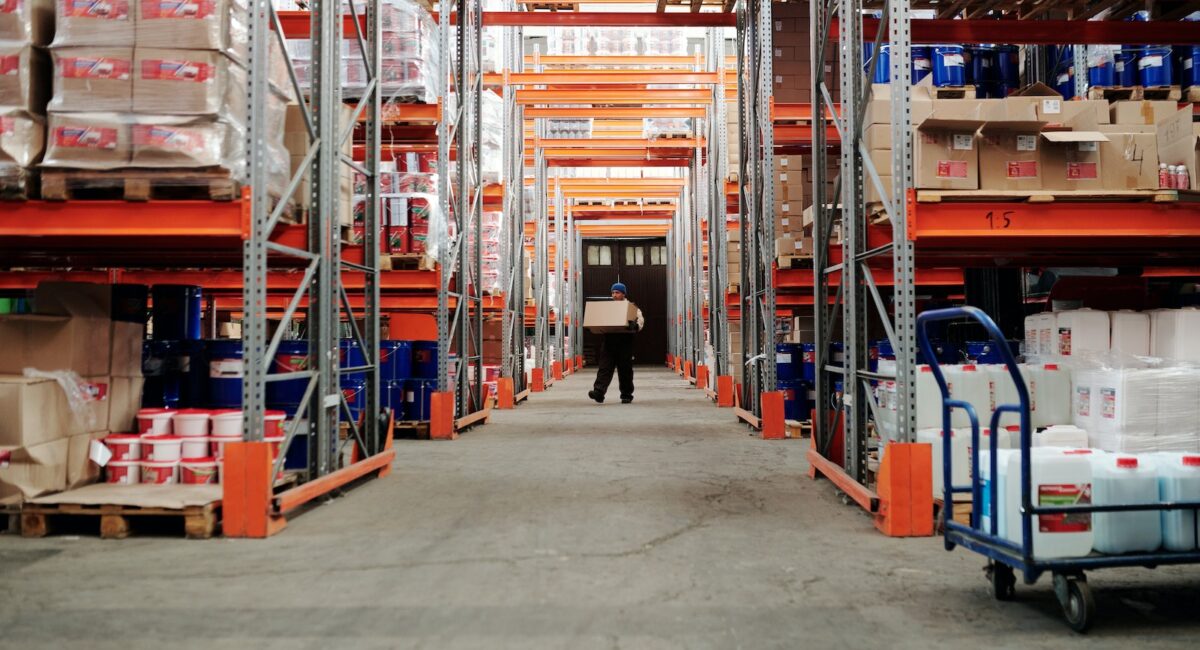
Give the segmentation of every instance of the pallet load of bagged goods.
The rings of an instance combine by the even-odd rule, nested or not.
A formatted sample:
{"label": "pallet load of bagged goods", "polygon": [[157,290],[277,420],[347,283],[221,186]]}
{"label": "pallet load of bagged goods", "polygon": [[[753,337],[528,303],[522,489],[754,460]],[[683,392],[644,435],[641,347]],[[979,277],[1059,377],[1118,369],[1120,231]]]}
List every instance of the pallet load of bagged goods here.
{"label": "pallet load of bagged goods", "polygon": [[[43,164],[43,198],[62,200],[80,197],[111,198],[101,192],[114,189],[120,199],[180,198],[235,199],[248,155],[245,142],[248,125],[248,9],[233,0],[214,0],[200,4],[170,1],[106,4],[104,12],[89,0],[62,0],[57,3],[57,29],[51,48],[53,62],[45,160]],[[264,142],[271,196],[281,196],[288,180],[288,157],[281,141],[289,96],[286,65],[279,47],[271,47],[271,91],[261,101],[266,111]]]}
{"label": "pallet load of bagged goods", "polygon": [[28,0],[0,4],[0,198],[25,199],[32,195],[33,172],[43,153],[45,132],[45,111],[47,99],[48,59],[45,48],[53,37],[54,25],[54,9],[50,0]]}

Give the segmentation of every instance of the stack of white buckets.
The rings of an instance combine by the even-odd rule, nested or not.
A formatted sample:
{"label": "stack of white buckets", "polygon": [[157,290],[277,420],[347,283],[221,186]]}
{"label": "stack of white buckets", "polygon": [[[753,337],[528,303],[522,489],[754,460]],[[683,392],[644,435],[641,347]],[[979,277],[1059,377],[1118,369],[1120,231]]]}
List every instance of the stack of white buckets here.
{"label": "stack of white buckets", "polygon": [[[1026,320],[1026,359],[1019,369],[1029,395],[1031,411],[1031,501],[1036,505],[1126,504],[1200,500],[1200,337],[1188,335],[1200,331],[1200,309],[1110,312],[1082,309],[1034,315]],[[1141,512],[1040,516],[1031,521],[1035,555],[1040,558],[1083,556],[1093,551],[1106,554],[1197,549],[1194,511]],[[985,497],[982,518],[985,531],[991,526],[990,419],[997,405],[1018,403],[1016,387],[1004,365],[942,365],[952,396],[973,405],[980,422],[980,468]],[[998,534],[1015,542],[1021,542],[1019,420],[1014,414],[1003,415],[997,435]],[[916,386],[917,439],[932,444],[934,495],[942,497],[942,400],[930,367],[918,366]],[[951,421],[952,482],[960,488],[971,485],[972,434],[965,410],[954,409]],[[896,437],[895,382],[881,382],[877,390],[879,430],[884,441]],[[882,374],[894,373],[894,362],[879,361]],[[969,493],[955,496],[969,501]]]}

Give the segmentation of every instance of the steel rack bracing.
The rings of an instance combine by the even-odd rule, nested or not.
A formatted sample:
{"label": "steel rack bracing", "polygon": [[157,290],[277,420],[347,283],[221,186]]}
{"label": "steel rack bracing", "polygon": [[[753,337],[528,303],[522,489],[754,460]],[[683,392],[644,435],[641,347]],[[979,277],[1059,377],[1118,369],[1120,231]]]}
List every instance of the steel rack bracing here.
{"label": "steel rack bracing", "polygon": [[[438,193],[446,229],[429,235],[436,240],[438,258],[441,268],[441,290],[438,294],[437,321],[439,346],[438,367],[438,391],[454,395],[456,417],[466,417],[484,407],[483,344],[482,234],[483,182],[481,147],[483,74],[482,69],[482,6],[480,0],[441,0],[438,13],[441,41],[441,64],[438,76],[439,96],[445,106],[451,96],[456,97],[438,125]],[[456,152],[456,174],[451,172],[451,151]],[[457,353],[456,368],[452,363],[451,350]],[[456,27],[450,25],[453,12]]]}
{"label": "steel rack bracing", "polygon": [[[246,441],[261,441],[264,430],[265,387],[268,382],[308,377],[305,401],[287,430],[287,436],[274,466],[278,472],[290,444],[308,444],[310,463],[306,478],[315,479],[340,470],[339,415],[351,412],[339,385],[339,330],[343,308],[367,362],[360,370],[367,378],[365,417],[362,423],[350,421],[351,439],[366,455],[374,455],[383,448],[378,418],[369,414],[379,413],[378,348],[379,334],[378,237],[378,159],[381,94],[376,76],[382,51],[375,5],[365,8],[365,34],[353,3],[346,8],[354,17],[355,38],[360,42],[364,66],[371,74],[366,91],[355,107],[354,116],[365,120],[367,157],[362,165],[344,159],[341,146],[353,135],[353,127],[340,125],[340,56],[344,23],[341,11],[317,4],[310,15],[313,60],[311,94],[306,102],[293,71],[291,83],[300,102],[310,141],[311,202],[314,207],[307,228],[307,250],[270,241],[285,204],[300,184],[303,169],[292,178],[285,196],[273,210],[267,191],[267,151],[257,143],[266,124],[265,96],[269,91],[269,40],[278,38],[280,49],[285,51],[279,18],[267,0],[253,2],[250,23],[249,127],[247,135],[250,224],[244,246],[243,281],[243,345],[244,349],[243,416]],[[281,327],[272,338],[267,336],[267,257],[272,253],[301,259],[305,263],[304,278],[284,310],[284,319],[292,318],[307,293],[307,327],[309,339],[309,365],[307,371],[271,373],[272,360],[285,330]],[[363,264],[353,266],[364,275],[363,330],[359,330],[343,281],[336,205],[339,189],[338,179],[344,164],[366,175],[368,200],[365,218],[365,248]]]}
{"label": "steel rack bracing", "polygon": [[741,155],[739,162],[739,225],[741,237],[741,270],[742,282],[739,307],[742,333],[742,361],[745,365],[742,393],[743,409],[761,418],[761,394],[776,388],[775,340],[776,296],[771,274],[774,255],[774,194],[773,171],[774,136],[771,112],[772,66],[772,13],[770,0],[741,0],[737,5],[738,39],[738,96]]}
{"label": "steel rack bracing", "polygon": [[[503,259],[509,262],[503,268],[501,281],[505,289],[505,302],[502,325],[502,359],[501,376],[512,378],[514,395],[526,390],[525,355],[525,278],[527,271],[524,241],[525,205],[524,179],[525,175],[524,152],[524,108],[516,102],[516,87],[506,84],[503,89],[505,134],[503,156],[503,168],[505,240],[502,249]],[[522,47],[522,29],[518,26],[504,28],[506,69],[520,73],[523,64]]]}

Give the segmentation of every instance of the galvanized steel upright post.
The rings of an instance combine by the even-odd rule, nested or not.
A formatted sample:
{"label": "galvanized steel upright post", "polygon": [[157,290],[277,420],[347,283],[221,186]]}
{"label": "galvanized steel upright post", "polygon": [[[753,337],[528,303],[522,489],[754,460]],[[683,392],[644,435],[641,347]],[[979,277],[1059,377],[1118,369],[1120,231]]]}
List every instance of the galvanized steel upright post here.
{"label": "galvanized steel upright post", "polygon": [[916,405],[915,382],[917,343],[916,338],[916,306],[914,245],[907,235],[909,190],[914,187],[913,152],[911,106],[911,15],[910,0],[892,0],[889,20],[889,38],[891,45],[891,107],[893,154],[892,165],[892,247],[894,271],[894,310],[896,369],[897,409],[896,440],[903,442],[914,442],[916,431]]}

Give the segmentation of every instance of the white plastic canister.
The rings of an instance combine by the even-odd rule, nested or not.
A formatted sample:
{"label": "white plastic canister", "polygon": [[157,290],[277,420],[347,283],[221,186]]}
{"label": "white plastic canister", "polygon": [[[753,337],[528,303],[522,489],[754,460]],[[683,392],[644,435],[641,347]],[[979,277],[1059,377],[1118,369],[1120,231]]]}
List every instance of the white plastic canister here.
{"label": "white plastic canister", "polygon": [[[972,364],[944,366],[943,371],[952,398],[969,403],[973,406],[981,428],[989,427],[991,412],[991,394],[989,376],[980,370],[978,366]],[[966,411],[957,407],[952,413],[952,426],[958,428],[970,426],[970,419]]]}
{"label": "white plastic canister", "polygon": [[1088,448],[1089,444],[1088,434],[1085,430],[1070,424],[1051,425],[1044,430],[1033,433],[1033,445],[1039,447]]}
{"label": "white plastic canister", "polygon": [[1150,354],[1150,318],[1149,314],[1128,310],[1110,312],[1111,332],[1111,350],[1124,355],[1146,356]]}
{"label": "white plastic canister", "polygon": [[1108,312],[1086,309],[1059,312],[1056,320],[1057,336],[1057,352],[1063,356],[1085,356],[1089,353],[1102,353],[1110,350],[1110,325]]}
{"label": "white plastic canister", "polygon": [[[1091,456],[1093,475],[1092,495],[1094,505],[1151,504],[1159,500],[1158,478],[1152,462],[1142,461],[1136,456],[1120,454],[1104,454]],[[1094,537],[1093,548],[1098,552],[1108,554],[1155,551],[1163,543],[1160,512],[1152,510],[1093,514]]]}
{"label": "white plastic canister", "polygon": [[[1092,488],[1091,450],[1064,450],[1060,448],[1039,447],[1030,449],[1031,479],[1031,503],[1035,506],[1059,506],[1086,505],[1090,503]],[[1088,514],[1055,514],[1034,516],[1032,522],[1033,555],[1037,558],[1078,557],[1087,555],[1093,547],[1092,515]],[[1007,471],[1004,481],[1007,495],[1004,512],[1008,519],[1006,530],[1008,538],[1020,544],[1022,535],[1020,453],[1009,456]]]}
{"label": "white plastic canister", "polygon": [[1030,400],[1032,426],[1040,428],[1058,424],[1066,424],[1071,422],[1071,376],[1057,364],[1023,365],[1022,371],[1027,383]]}
{"label": "white plastic canister", "polygon": [[1041,356],[1045,357],[1057,354],[1057,334],[1056,330],[1057,314],[1053,312],[1045,312],[1039,314],[1038,329],[1039,348]]}
{"label": "white plastic canister", "polygon": [[[1164,502],[1200,501],[1200,454],[1161,453],[1156,455],[1158,471],[1159,498]],[[1189,551],[1197,549],[1195,522],[1196,512],[1188,510],[1164,511],[1161,514],[1163,537],[1163,547],[1170,551]]]}
{"label": "white plastic canister", "polygon": [[940,391],[930,366],[922,364],[916,370],[916,391],[917,429],[942,429],[942,400]]}
{"label": "white plastic canister", "polygon": [[[971,477],[968,450],[970,439],[970,428],[963,430],[954,430],[950,431],[951,451],[951,474],[952,487],[970,487]],[[943,460],[944,456],[944,437],[941,429],[922,429],[917,431],[917,442],[931,444],[932,474],[933,494],[935,498],[943,498],[944,492],[943,480],[944,476]],[[954,501],[969,501],[971,497],[969,492],[954,495]]]}

